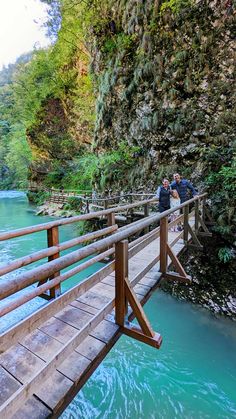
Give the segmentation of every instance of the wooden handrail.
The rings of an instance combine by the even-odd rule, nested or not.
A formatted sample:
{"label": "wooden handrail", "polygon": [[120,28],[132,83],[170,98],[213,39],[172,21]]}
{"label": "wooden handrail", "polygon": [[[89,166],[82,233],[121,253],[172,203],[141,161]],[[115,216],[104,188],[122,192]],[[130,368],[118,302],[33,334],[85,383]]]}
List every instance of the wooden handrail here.
{"label": "wooden handrail", "polygon": [[114,225],[108,227],[101,230],[83,235],[65,242],[60,243],[56,246],[52,246],[33,253],[29,255],[19,258],[0,267],[0,275],[5,275],[5,274],[42,259],[56,254],[61,251],[66,250],[75,246],[95,239],[108,234],[112,233],[118,229],[118,227],[115,223]]}
{"label": "wooden handrail", "polygon": [[91,244],[83,248],[44,264],[31,270],[32,271],[25,272],[11,280],[1,280],[0,289],[1,299],[6,297],[36,282],[49,278],[52,274],[65,268],[87,257],[102,251],[110,247],[116,243],[129,237],[144,229],[152,224],[161,220],[168,216],[172,213],[187,206],[191,203],[204,198],[207,194],[203,194],[193,198],[178,206],[172,209],[167,210],[160,214],[147,217],[136,224],[128,226],[125,230],[117,232],[108,237]]}
{"label": "wooden handrail", "polygon": [[101,202],[108,201],[112,201],[118,199],[128,198],[132,196],[142,196],[155,197],[156,195],[157,194],[149,193],[151,194],[143,193],[129,193],[121,195],[107,197],[101,198],[102,197],[95,198],[85,197],[81,197],[82,199],[90,202],[93,201]]}
{"label": "wooden handrail", "polygon": [[[84,270],[114,253],[114,249],[110,249],[82,263],[78,266],[70,270],[63,274],[58,276],[43,284],[35,288],[29,290],[22,295],[18,296],[15,300],[7,301],[3,304],[1,304],[0,311],[0,317],[5,315],[19,307],[29,301],[36,297],[41,295],[45,292],[57,286],[66,280]],[[91,284],[88,283],[86,290],[89,290],[93,285],[94,287],[94,282],[91,281]],[[84,284],[81,283],[81,289],[85,290]]]}
{"label": "wooden handrail", "polygon": [[40,224],[33,226],[23,228],[3,233],[0,234],[0,241],[7,240],[13,238],[46,230],[56,226],[60,226],[70,224],[81,221],[85,221],[104,216],[107,216],[108,214],[126,211],[128,209],[137,207],[142,206],[148,203],[153,203],[157,201],[156,197],[152,199],[141,201],[135,203],[111,208],[104,210],[76,216],[62,219],[46,223]]}

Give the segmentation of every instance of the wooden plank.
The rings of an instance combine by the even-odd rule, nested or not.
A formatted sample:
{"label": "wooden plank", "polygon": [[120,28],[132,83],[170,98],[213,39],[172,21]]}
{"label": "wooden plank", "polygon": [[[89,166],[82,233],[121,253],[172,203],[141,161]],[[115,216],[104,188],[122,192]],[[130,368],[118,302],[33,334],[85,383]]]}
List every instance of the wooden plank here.
{"label": "wooden plank", "polygon": [[97,357],[106,346],[106,344],[100,340],[97,339],[92,336],[89,336],[85,338],[85,339],[75,350],[82,355],[92,361]]}
{"label": "wooden plank", "polygon": [[107,284],[101,283],[96,285],[93,288],[93,292],[111,299],[115,297],[115,290],[114,286],[111,286]]}
{"label": "wooden plank", "polygon": [[0,398],[0,404],[3,404],[11,395],[15,393],[18,388],[19,388],[21,384],[15,379],[1,366],[0,367],[0,381],[1,385]]}
{"label": "wooden plank", "polygon": [[25,383],[32,379],[33,376],[42,369],[45,364],[45,362],[40,359],[23,346],[19,344],[17,344],[2,355],[1,354],[0,361],[1,365],[15,378],[22,383]]}
{"label": "wooden plank", "polygon": [[[114,337],[120,331],[117,329],[114,331],[113,329],[113,337],[109,338],[111,339],[107,341],[108,345],[109,343]],[[79,309],[85,311],[87,311],[83,309],[86,307],[81,306],[82,303],[78,301],[76,301],[75,304],[79,303],[80,305]],[[99,340],[94,340],[103,344],[103,349],[105,346],[105,342],[102,342]],[[100,299],[101,296],[96,295],[96,299]],[[102,333],[100,330],[100,339],[102,339]],[[59,403],[64,403],[64,397],[63,397],[61,402]],[[81,378],[84,373],[82,371],[81,373]],[[98,289],[101,290],[103,289],[99,286]],[[132,261],[134,262],[134,265],[136,265],[136,261]],[[73,305],[73,300],[71,304]],[[111,324],[111,322],[106,322],[109,323]],[[91,336],[87,337],[89,338],[90,337],[91,339]],[[72,326],[72,330],[74,329]],[[86,369],[85,367],[84,372]],[[151,278],[150,278],[151,280],[153,279]],[[75,375],[74,378],[76,378]],[[109,283],[108,286],[109,288]],[[57,408],[58,410],[58,405]],[[111,285],[110,287],[112,287]],[[89,307],[88,305],[87,307]],[[58,320],[57,318],[56,320]],[[116,331],[118,330],[118,332]],[[99,337],[97,338],[99,339]],[[99,330],[98,331],[99,333]]]}
{"label": "wooden plank", "polygon": [[155,235],[147,237],[147,238],[140,242],[136,245],[130,248],[129,249],[129,258],[135,256],[137,254],[148,245],[148,244],[153,242],[159,236],[159,232],[157,233],[155,233]]}
{"label": "wooden plank", "polygon": [[119,326],[106,320],[102,320],[98,325],[90,334],[92,337],[96,338],[105,343],[108,343],[110,339],[114,337],[119,330]]}
{"label": "wooden plank", "polygon": [[135,285],[133,289],[135,293],[135,294],[139,294],[143,296],[144,296],[149,292],[151,288],[148,286],[147,286],[139,283]]}
{"label": "wooden plank", "polygon": [[107,228],[101,230],[83,235],[59,244],[55,246],[48,248],[42,249],[29,255],[16,259],[0,267],[0,275],[3,275],[17,269],[37,261],[44,258],[55,254],[63,250],[65,250],[88,241],[93,240],[107,234],[114,232],[118,227],[117,225]]}
{"label": "wooden plank", "polygon": [[64,376],[63,374],[55,370],[50,373],[52,374],[47,375],[43,382],[43,386],[37,386],[35,390],[35,395],[41,400],[43,400],[44,404],[48,407],[53,411],[58,409],[60,405],[62,405],[65,398],[68,392],[72,389],[74,384],[73,381]]}
{"label": "wooden plank", "polygon": [[69,304],[84,311],[91,314],[95,315],[99,310],[96,308],[83,303],[79,301],[76,300]]}
{"label": "wooden plank", "polygon": [[39,330],[35,330],[35,331],[25,337],[25,338],[21,339],[20,344],[45,361],[47,361],[53,357],[55,352],[57,352],[62,346],[62,344],[57,340],[51,337],[43,332]]}
{"label": "wooden plank", "polygon": [[151,288],[155,286],[156,282],[156,280],[148,277],[146,276],[140,280],[139,283],[140,284],[145,285]]}
{"label": "wooden plank", "polygon": [[136,276],[130,275],[129,276],[130,281],[132,285],[133,286],[134,286],[146,275],[147,275],[150,270],[156,265],[160,258],[160,256],[155,257],[157,258],[152,259],[149,263],[150,264],[146,264],[146,267],[141,270]]}
{"label": "wooden plank", "polygon": [[57,317],[51,317],[48,321],[41,325],[39,329],[48,335],[52,337],[62,343],[66,343],[77,333],[77,329],[69,325],[61,320],[56,318]]}
{"label": "wooden plank", "polygon": [[[207,233],[211,234],[212,235],[204,222],[201,218],[199,214],[198,215],[198,219],[201,226],[202,227],[204,232]],[[197,233],[199,233],[198,231]]]}
{"label": "wooden plank", "polygon": [[69,305],[64,309],[55,315],[56,318],[72,326],[77,329],[81,329],[84,325],[86,323],[90,321],[93,317],[92,315],[72,306]]}
{"label": "wooden plank", "polygon": [[212,237],[212,233],[210,232],[202,232],[198,231],[198,237]]}
{"label": "wooden plank", "polygon": [[58,371],[61,372],[64,376],[68,378],[76,384],[77,384],[80,379],[82,374],[87,370],[90,365],[90,360],[80,354],[76,351],[73,351],[61,364],[58,368]]}
{"label": "wooden plank", "polygon": [[107,284],[111,286],[114,286],[115,288],[115,278],[111,276],[108,276],[101,281],[101,282],[105,284]]}
{"label": "wooden plank", "polygon": [[34,396],[29,398],[23,406],[13,415],[11,419],[33,419],[31,418],[43,419],[47,418],[51,415],[52,411],[47,408],[43,403],[38,400],[37,400]]}
{"label": "wooden plank", "polygon": [[98,294],[91,291],[88,291],[77,299],[78,301],[86,304],[92,307],[94,307],[98,309],[101,309],[104,305],[110,301],[110,298],[106,297],[107,296],[102,296]]}

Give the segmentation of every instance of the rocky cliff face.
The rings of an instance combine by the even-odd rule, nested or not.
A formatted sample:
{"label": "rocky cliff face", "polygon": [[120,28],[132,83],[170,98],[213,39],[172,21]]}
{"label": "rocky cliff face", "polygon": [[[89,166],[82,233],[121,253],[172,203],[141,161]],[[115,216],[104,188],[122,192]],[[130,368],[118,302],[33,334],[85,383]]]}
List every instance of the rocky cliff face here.
{"label": "rocky cliff face", "polygon": [[234,278],[235,272],[235,243],[236,207],[235,194],[236,190],[235,135],[235,93],[233,87],[235,80],[235,10],[232,1],[184,0],[168,0],[164,2],[157,0],[122,0],[112,2],[106,17],[106,24],[94,31],[95,41],[93,45],[93,70],[98,76],[99,95],[97,102],[97,115],[95,131],[95,147],[98,152],[117,147],[121,141],[125,141],[131,146],[139,146],[139,151],[135,154],[136,165],[127,173],[128,187],[153,189],[163,176],[171,177],[175,170],[190,178],[200,190],[208,190],[210,199],[209,203],[217,224],[214,229],[222,234],[215,235],[211,241],[205,243],[203,254],[190,254],[185,258],[184,265],[193,278],[193,283],[189,288],[174,283],[163,285],[164,289],[182,298],[187,298],[212,310],[236,318],[236,307]]}
{"label": "rocky cliff face", "polygon": [[[151,178],[156,183],[156,175],[169,175],[176,169],[189,176],[198,184],[212,170],[217,170],[232,159],[235,119],[235,97],[233,92],[234,50],[234,13],[231,1],[204,1],[172,0],[164,2],[158,1],[126,0],[112,2],[105,26],[95,33],[96,41],[93,48],[93,69],[99,76],[99,94],[97,102],[97,116],[95,134],[96,149],[100,150],[117,147],[121,140],[125,140],[130,144],[140,146],[140,153],[136,156],[144,181]],[[142,180],[139,175],[134,183],[137,188]],[[145,170],[141,169],[145,158]]]}

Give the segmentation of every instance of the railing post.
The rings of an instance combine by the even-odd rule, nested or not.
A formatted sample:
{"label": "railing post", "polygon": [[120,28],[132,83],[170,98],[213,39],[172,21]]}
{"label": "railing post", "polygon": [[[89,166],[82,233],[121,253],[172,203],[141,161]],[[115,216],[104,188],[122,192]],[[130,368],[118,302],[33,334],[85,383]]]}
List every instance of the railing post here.
{"label": "railing post", "polygon": [[199,224],[199,200],[196,200],[195,203],[195,230],[196,234],[198,234]]}
{"label": "railing post", "polygon": [[[144,205],[144,217],[148,217],[149,215],[149,203],[148,203]],[[149,227],[148,227],[144,230],[144,234],[147,234],[149,231]]]}
{"label": "railing post", "polygon": [[161,271],[164,275],[167,271],[167,253],[168,233],[168,217],[165,217],[160,220],[160,273]]}
{"label": "railing post", "polygon": [[185,245],[187,244],[188,240],[188,233],[189,227],[188,229],[189,217],[189,206],[188,204],[183,208],[184,212],[184,228],[183,237]]}
{"label": "railing post", "polygon": [[108,207],[108,203],[107,199],[104,199],[104,209],[106,210]]}
{"label": "railing post", "polygon": [[90,200],[86,199],[86,212],[89,213],[90,212],[89,207],[89,201]]}
{"label": "railing post", "polygon": [[147,217],[149,216],[149,203],[146,203],[144,206],[144,216]]}
{"label": "railing post", "polygon": [[[50,247],[55,246],[59,244],[59,231],[58,226],[55,226],[47,230],[47,235],[48,247]],[[60,284],[54,287],[55,288],[50,289],[50,296],[51,298],[55,298],[59,296],[61,293],[61,289]],[[48,257],[48,261],[51,261],[56,259],[60,257],[60,252]],[[56,272],[48,279],[52,279],[60,275],[60,272]]]}
{"label": "railing post", "polygon": [[113,225],[115,225],[115,213],[111,212],[113,213],[107,214],[107,226],[109,227]]}
{"label": "railing post", "polygon": [[202,200],[202,219],[205,225],[206,219],[206,197],[204,196]]}
{"label": "railing post", "polygon": [[125,318],[127,311],[127,304],[125,294],[125,279],[128,278],[128,240],[124,240],[115,244],[115,322],[120,326],[124,326]]}

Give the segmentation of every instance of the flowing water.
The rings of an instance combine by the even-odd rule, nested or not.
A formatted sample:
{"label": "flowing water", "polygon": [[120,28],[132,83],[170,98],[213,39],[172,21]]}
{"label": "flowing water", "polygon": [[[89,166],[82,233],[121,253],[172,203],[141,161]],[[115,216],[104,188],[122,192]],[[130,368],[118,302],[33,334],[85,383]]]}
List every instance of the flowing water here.
{"label": "flowing water", "polygon": [[[235,323],[227,319],[214,317],[207,311],[191,304],[178,300],[160,291],[156,291],[145,306],[145,310],[155,330],[161,333],[163,337],[163,344],[159,351],[124,336],[120,339],[62,415],[60,419],[93,419],[98,418],[117,419],[162,418],[166,419],[179,418],[236,418],[236,330]],[[1,230],[16,228],[48,221],[48,217],[36,217],[28,205],[26,199],[22,194],[10,193],[5,193],[0,200],[0,208]],[[0,261],[8,260],[26,253],[26,251],[39,249],[39,242],[35,243],[30,236],[26,236],[10,248],[0,246]],[[71,227],[64,230],[62,239],[67,239],[76,232]],[[40,303],[34,303],[29,310],[33,310]]]}

